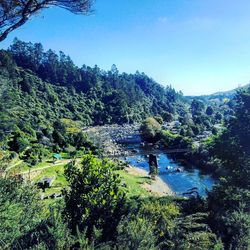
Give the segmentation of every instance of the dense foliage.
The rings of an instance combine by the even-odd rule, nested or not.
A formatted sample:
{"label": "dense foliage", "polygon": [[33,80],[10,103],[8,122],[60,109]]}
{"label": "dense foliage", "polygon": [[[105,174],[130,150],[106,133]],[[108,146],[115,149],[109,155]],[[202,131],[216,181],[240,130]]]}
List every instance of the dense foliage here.
{"label": "dense foliage", "polygon": [[[143,73],[130,74],[122,73],[121,75],[115,65],[112,66],[110,71],[103,71],[97,66],[91,67],[84,65],[80,68],[75,65],[71,59],[62,52],[57,55],[54,51],[50,50],[44,52],[41,44],[33,44],[20,41],[16,39],[11,47],[9,51],[16,62],[17,66],[30,70],[44,81],[52,83],[53,85],[66,87],[73,91],[76,96],[79,94],[84,95],[88,100],[86,103],[90,117],[90,122],[99,124],[110,123],[118,123],[139,121],[151,113],[158,114],[164,111],[173,113],[177,110],[178,102],[182,96],[169,86],[165,88],[158,84]],[[74,102],[76,109],[72,108],[71,112],[76,111],[78,104]]]}
{"label": "dense foliage", "polygon": [[220,185],[215,188],[209,196],[208,202],[211,213],[211,224],[216,231],[220,234],[229,249],[248,249],[250,245],[250,182],[249,178],[250,170],[250,149],[249,145],[250,133],[250,118],[249,114],[250,110],[250,89],[237,93],[236,100],[235,117],[230,121],[227,129],[218,137],[214,140],[210,146],[210,154],[212,154],[218,159],[217,166],[224,169],[224,174]]}
{"label": "dense foliage", "polygon": [[[1,239],[0,246],[1,249],[8,249],[12,245],[21,244],[22,239],[20,238],[24,235],[29,233],[33,229],[38,226],[41,221],[42,207],[39,203],[39,198],[36,191],[28,185],[22,184],[21,181],[17,180],[13,178],[0,178],[0,219],[1,223],[0,236]],[[14,241],[21,241],[17,242]]]}
{"label": "dense foliage", "polygon": [[[108,72],[100,70],[97,66],[93,68],[85,66],[79,68],[62,52],[58,55],[50,50],[44,52],[41,45],[22,42],[16,39],[9,51],[0,51],[0,93],[2,102],[0,104],[0,171],[0,217],[1,221],[0,238],[0,247],[4,249],[173,249],[249,250],[250,241],[250,201],[249,180],[250,146],[250,89],[239,92],[234,100],[223,100],[218,103],[208,102],[197,98],[187,101],[171,87],[164,88],[142,73],[131,74],[119,73],[115,66]],[[203,199],[197,194],[188,199],[169,197],[157,198],[127,197],[126,188],[117,171],[121,167],[108,160],[97,156],[98,150],[83,131],[83,127],[95,124],[124,123],[142,122],[141,131],[144,140],[165,148],[189,149],[186,155],[191,160],[195,159],[221,177],[216,186],[208,195],[207,199]],[[16,158],[23,160],[30,166],[35,165],[53,152],[67,152],[73,159],[77,151],[82,159],[81,163],[76,159],[69,163],[65,169],[65,177],[68,185],[63,192],[63,197],[48,206],[46,201],[41,201],[36,187],[26,179],[25,181],[18,175],[8,176],[9,161]]]}
{"label": "dense foliage", "polygon": [[142,138],[147,141],[149,141],[154,142],[158,140],[160,135],[161,126],[158,121],[154,118],[152,117],[148,117],[142,124],[140,129]]}
{"label": "dense foliage", "polygon": [[122,189],[121,181],[118,176],[114,171],[115,167],[112,162],[106,159],[102,160],[96,158],[91,155],[85,155],[82,160],[81,169],[72,163],[68,165],[65,171],[66,178],[69,184],[69,189],[65,190],[64,194],[65,198],[65,209],[64,214],[67,219],[69,227],[75,235],[78,230],[83,231],[86,227],[87,231],[87,236],[91,238],[94,232],[94,227],[102,230],[102,239],[112,239],[112,236],[121,216],[125,200],[125,190]]}
{"label": "dense foliage", "polygon": [[94,150],[93,146],[82,131],[83,126],[102,124],[119,123],[130,123],[139,122],[151,114],[160,114],[167,119],[173,114],[177,114],[184,104],[182,95],[170,87],[163,87],[143,73],[128,74],[124,73],[120,74],[114,64],[110,71],[105,72],[96,66],[92,68],[84,65],[80,68],[75,65],[70,58],[62,52],[57,54],[51,50],[44,51],[41,44],[26,43],[16,39],[8,51],[0,50],[0,93],[2,101],[0,105],[0,138],[3,145],[2,149],[16,152],[33,166],[50,152],[57,152],[71,146],[79,150],[85,147]]}
{"label": "dense foliage", "polygon": [[[0,179],[1,189],[1,209],[1,249],[130,249],[191,249],[223,249],[222,245],[207,224],[207,214],[195,211],[193,203],[182,200],[175,201],[172,197],[143,199],[134,198],[128,199],[123,195],[124,189],[110,164],[105,163],[91,155],[86,155],[79,171],[72,165],[67,166],[74,169],[65,175],[70,179],[70,185],[63,200],[58,201],[48,210],[43,202],[37,199],[35,188],[30,183],[25,185],[15,179]],[[102,170],[101,161],[104,167],[103,178],[96,179],[96,173]],[[112,183],[107,176],[113,176]],[[83,170],[85,165],[87,168],[84,174]],[[83,183],[78,180],[84,179]],[[74,174],[79,173],[79,177]],[[95,180],[95,184],[90,182]],[[9,189],[13,190],[9,194]]]}

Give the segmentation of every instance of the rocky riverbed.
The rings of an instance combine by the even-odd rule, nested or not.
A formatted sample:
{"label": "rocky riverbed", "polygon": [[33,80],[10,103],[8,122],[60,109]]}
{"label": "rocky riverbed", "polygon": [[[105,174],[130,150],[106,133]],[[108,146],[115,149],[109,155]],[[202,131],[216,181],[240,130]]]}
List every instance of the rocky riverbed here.
{"label": "rocky riverbed", "polygon": [[109,156],[125,156],[129,154],[128,150],[124,148],[121,144],[121,142],[128,141],[136,143],[140,143],[140,138],[139,131],[140,125],[138,124],[129,124],[119,125],[115,124],[113,125],[109,125],[89,127],[82,131],[86,132],[89,136],[98,146],[99,147],[103,149],[104,155]]}
{"label": "rocky riverbed", "polygon": [[[139,124],[131,125],[112,125],[89,127],[84,130],[94,141],[99,147],[103,149],[104,155],[111,157],[117,157],[125,161],[130,165],[135,167],[139,172],[138,168],[144,170],[144,174],[149,172],[148,154],[152,154],[156,155],[158,162],[158,167],[159,175],[158,173],[157,181],[150,186],[146,186],[144,187],[150,191],[159,195],[174,193],[182,196],[194,189],[202,196],[206,196],[206,190],[210,190],[214,183],[214,179],[210,176],[201,172],[197,166],[190,166],[182,165],[182,163],[174,160],[174,154],[177,152],[167,152],[167,150],[161,149],[155,145],[141,143],[139,129],[140,125]],[[181,169],[181,171],[176,171],[177,169]]]}

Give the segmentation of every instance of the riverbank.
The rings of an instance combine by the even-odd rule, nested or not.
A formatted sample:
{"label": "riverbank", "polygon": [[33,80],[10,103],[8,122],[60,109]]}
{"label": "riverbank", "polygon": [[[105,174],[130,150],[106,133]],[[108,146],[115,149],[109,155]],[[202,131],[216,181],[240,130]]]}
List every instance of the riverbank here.
{"label": "riverbank", "polygon": [[[151,181],[142,183],[141,186],[146,190],[154,195],[159,197],[171,195],[171,196],[175,194],[174,193],[171,189],[169,185],[163,181],[160,177],[157,176],[155,180],[150,179],[150,180]],[[139,176],[143,178],[150,178],[150,177],[147,171],[136,167],[131,166],[125,168],[125,171],[132,175],[137,176]]]}
{"label": "riverbank", "polygon": [[115,124],[111,125],[108,125],[88,127],[84,129],[83,128],[83,132],[87,133],[89,137],[97,146],[97,147],[102,149],[104,155],[108,157],[112,157],[123,156],[129,155],[129,154],[128,150],[125,150],[121,143],[122,142],[126,141],[127,139],[135,136],[140,137],[139,128],[140,128],[140,124],[124,124],[122,125]]}
{"label": "riverbank", "polygon": [[[153,194],[157,196],[171,195],[182,196],[190,190],[196,188],[201,196],[206,196],[206,190],[210,190],[214,183],[213,177],[208,174],[202,172],[200,165],[196,166],[196,164],[187,164],[183,156],[187,150],[186,148],[167,150],[159,144],[144,143],[140,140],[139,124],[134,125],[112,125],[89,127],[84,130],[95,143],[102,149],[103,155],[110,158],[119,159],[124,161],[131,166],[138,167],[137,171],[129,169],[135,176],[128,174],[126,181],[131,183],[130,188],[131,193],[136,193],[136,195],[149,195]],[[153,154],[157,156],[158,162],[159,175],[155,181],[151,180],[148,174],[148,154]],[[181,171],[177,171],[177,169],[181,169]]]}

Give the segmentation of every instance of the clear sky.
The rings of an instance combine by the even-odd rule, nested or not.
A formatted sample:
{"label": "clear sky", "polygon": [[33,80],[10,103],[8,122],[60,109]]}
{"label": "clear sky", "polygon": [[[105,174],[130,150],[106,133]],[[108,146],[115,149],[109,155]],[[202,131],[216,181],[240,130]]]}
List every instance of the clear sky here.
{"label": "clear sky", "polygon": [[13,33],[4,41],[0,44],[0,48],[7,48],[15,36],[24,41],[41,42],[47,50],[51,48],[56,51],[63,51],[70,56],[77,65],[85,64],[91,66],[97,65],[104,70],[110,69],[112,64],[116,64],[120,72],[133,73],[137,70],[144,72],[163,85],[170,84],[178,90],[182,90],[187,95],[207,94],[219,91],[231,89],[250,82],[250,0],[244,0],[122,0],[96,0],[93,14],[89,16],[78,16],[58,8],[52,8],[44,11]]}

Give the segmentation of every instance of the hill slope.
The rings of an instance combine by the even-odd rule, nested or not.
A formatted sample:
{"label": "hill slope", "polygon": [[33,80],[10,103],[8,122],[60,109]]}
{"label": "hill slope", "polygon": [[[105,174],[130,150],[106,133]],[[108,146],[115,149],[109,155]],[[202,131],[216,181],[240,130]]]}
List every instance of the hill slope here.
{"label": "hill slope", "polygon": [[231,99],[236,95],[238,91],[243,90],[245,90],[249,88],[250,86],[250,84],[245,84],[247,85],[230,90],[226,91],[222,91],[214,93],[209,95],[193,96],[187,96],[188,99],[199,99],[207,102],[210,101],[223,101],[225,99]]}
{"label": "hill slope", "polygon": [[[50,50],[45,52],[40,44],[26,43],[16,40],[9,51],[0,51],[0,90],[1,98],[0,113],[1,117],[0,130],[1,140],[7,140],[12,150],[20,152],[32,142],[34,144],[44,142],[46,146],[63,147],[67,144],[74,145],[76,139],[72,138],[72,134],[80,132],[82,126],[97,124],[126,123],[140,122],[150,115],[159,115],[177,114],[184,106],[183,96],[170,87],[165,88],[154,81],[143,73],[128,74],[124,73],[120,74],[114,64],[109,72],[103,71],[96,66],[93,68],[85,66],[79,68],[66,56],[61,51],[59,55]],[[68,133],[70,138],[64,139]]]}

